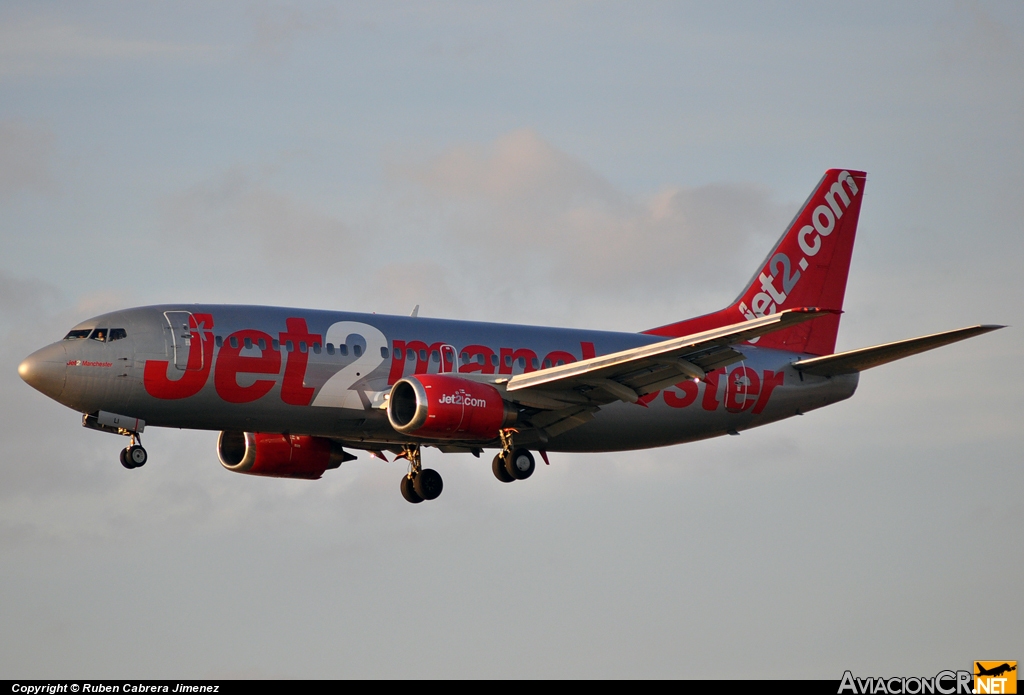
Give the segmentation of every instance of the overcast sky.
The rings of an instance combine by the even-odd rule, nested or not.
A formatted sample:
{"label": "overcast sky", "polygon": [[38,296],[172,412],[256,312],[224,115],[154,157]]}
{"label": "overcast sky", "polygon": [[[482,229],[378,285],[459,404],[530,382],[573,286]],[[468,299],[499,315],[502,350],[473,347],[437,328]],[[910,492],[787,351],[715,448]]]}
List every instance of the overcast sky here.
{"label": "overcast sky", "polygon": [[[1024,384],[1020,326],[1024,325],[1024,4],[1013,2],[666,3],[55,3],[3,2],[0,12],[0,674],[6,678],[402,677],[695,677],[748,676],[930,675],[980,659],[1022,659]],[[216,433],[146,430],[149,465],[129,473],[117,461],[122,439],[82,428],[79,416],[20,382],[19,360],[88,317],[113,309],[159,302],[253,303],[406,314],[419,303],[421,315],[634,331],[718,309],[734,297],[823,173],[833,166],[869,171],[839,342],[848,349],[979,323],[1010,324],[1006,329],[866,373],[853,400],[735,437],[631,454],[556,455],[526,483],[500,485],[486,460],[428,450],[424,462],[444,474],[446,492],[434,504],[408,505],[397,489],[404,467],[362,457],[316,482],[250,478],[222,470],[215,455]]]}

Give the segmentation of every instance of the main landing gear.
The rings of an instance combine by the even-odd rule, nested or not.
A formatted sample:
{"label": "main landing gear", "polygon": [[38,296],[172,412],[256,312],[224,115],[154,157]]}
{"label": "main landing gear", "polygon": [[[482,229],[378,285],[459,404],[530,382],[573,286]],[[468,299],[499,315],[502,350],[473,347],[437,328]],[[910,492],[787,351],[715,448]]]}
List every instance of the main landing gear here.
{"label": "main landing gear", "polygon": [[132,469],[144,466],[148,459],[147,451],[142,447],[140,434],[135,433],[131,433],[131,444],[120,452],[120,460],[122,465],[127,469]]}
{"label": "main landing gear", "polygon": [[512,435],[515,429],[507,429],[500,432],[502,449],[494,458],[492,464],[492,472],[499,481],[506,483],[529,478],[535,470],[535,460],[530,451],[524,448],[513,446]]}
{"label": "main landing gear", "polygon": [[409,471],[402,479],[400,485],[402,496],[409,502],[415,504],[423,501],[436,499],[441,493],[443,489],[443,481],[439,473],[432,469],[422,469],[420,447],[416,445],[407,445],[399,456],[409,461]]}

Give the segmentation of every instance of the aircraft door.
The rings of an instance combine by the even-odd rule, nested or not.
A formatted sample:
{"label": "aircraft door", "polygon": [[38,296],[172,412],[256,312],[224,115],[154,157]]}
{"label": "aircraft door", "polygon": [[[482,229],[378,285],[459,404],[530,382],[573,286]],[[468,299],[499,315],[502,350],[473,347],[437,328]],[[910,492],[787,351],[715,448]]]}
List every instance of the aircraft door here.
{"label": "aircraft door", "polygon": [[[171,345],[173,353],[173,364],[179,370],[184,371],[188,368],[191,346],[193,335],[191,326],[196,323],[192,316],[191,312],[183,311],[168,311],[163,313],[167,321],[171,335]],[[196,338],[199,342],[197,352],[199,356],[198,365],[193,365],[193,370],[203,370],[203,354],[200,337],[197,332]]]}
{"label": "aircraft door", "polygon": [[443,344],[440,349],[440,360],[439,373],[448,373],[455,374],[458,370],[458,355],[455,347],[449,344]]}

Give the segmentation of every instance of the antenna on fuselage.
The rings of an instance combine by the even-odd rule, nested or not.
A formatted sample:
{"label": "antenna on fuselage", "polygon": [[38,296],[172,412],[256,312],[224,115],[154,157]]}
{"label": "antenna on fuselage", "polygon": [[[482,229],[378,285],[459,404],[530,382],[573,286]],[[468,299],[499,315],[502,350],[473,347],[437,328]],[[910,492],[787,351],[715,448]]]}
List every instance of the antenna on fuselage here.
{"label": "antenna on fuselage", "polygon": [[412,311],[410,315],[412,317],[417,317],[421,305],[417,304]]}

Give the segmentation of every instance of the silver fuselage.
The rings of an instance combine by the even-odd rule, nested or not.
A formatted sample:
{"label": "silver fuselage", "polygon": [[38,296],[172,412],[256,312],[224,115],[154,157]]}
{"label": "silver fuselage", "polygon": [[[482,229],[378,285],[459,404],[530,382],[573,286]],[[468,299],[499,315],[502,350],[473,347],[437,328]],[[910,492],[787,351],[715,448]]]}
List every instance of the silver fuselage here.
{"label": "silver fuselage", "polygon": [[[75,329],[124,329],[123,338],[102,341],[86,338],[58,341],[32,354],[22,365],[23,377],[38,390],[81,413],[112,412],[144,420],[147,426],[317,435],[331,438],[364,449],[410,442],[392,428],[382,404],[392,385],[404,375],[450,371],[475,379],[509,375],[649,344],[664,339],[652,335],[256,306],[166,305],[116,311],[82,322]],[[664,446],[736,432],[799,414],[851,397],[858,383],[857,373],[829,378],[802,375],[790,365],[806,355],[742,345],[745,360],[712,374],[699,383],[686,381],[632,403],[618,402],[602,407],[592,421],[533,445],[549,451],[615,451]],[[445,346],[453,346],[457,359],[445,361]],[[194,331],[180,325],[190,315]]]}

